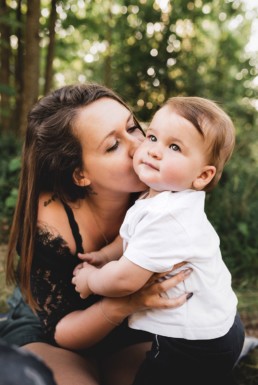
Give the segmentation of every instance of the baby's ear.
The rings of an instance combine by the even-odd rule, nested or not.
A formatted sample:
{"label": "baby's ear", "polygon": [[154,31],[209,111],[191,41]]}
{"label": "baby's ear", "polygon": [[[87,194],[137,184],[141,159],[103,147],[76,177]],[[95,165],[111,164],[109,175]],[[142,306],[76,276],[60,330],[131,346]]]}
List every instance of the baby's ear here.
{"label": "baby's ear", "polygon": [[208,185],[214,177],[216,173],[216,168],[217,167],[208,165],[204,167],[201,173],[193,182],[193,189],[198,190],[200,190],[199,191],[204,189],[206,185]]}
{"label": "baby's ear", "polygon": [[81,187],[85,187],[90,185],[91,183],[90,179],[86,176],[86,173],[81,170],[78,167],[73,173],[73,179],[75,184]]}

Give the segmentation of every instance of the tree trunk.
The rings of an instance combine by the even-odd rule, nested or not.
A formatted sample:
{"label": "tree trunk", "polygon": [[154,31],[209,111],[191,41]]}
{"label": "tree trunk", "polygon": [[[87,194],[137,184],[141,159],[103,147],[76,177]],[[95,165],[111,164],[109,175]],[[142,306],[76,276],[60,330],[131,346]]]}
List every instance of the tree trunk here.
{"label": "tree trunk", "polygon": [[53,71],[53,61],[54,57],[55,41],[55,27],[57,16],[57,9],[56,11],[57,0],[52,0],[51,3],[51,12],[49,20],[49,43],[46,61],[45,78],[44,94],[47,94],[50,90],[52,85]]}
{"label": "tree trunk", "polygon": [[12,125],[16,131],[20,131],[19,130],[21,119],[21,104],[22,100],[23,78],[23,63],[24,53],[23,55],[24,49],[24,23],[22,19],[21,4],[23,0],[18,0],[17,3],[16,16],[16,20],[18,23],[17,34],[16,32],[17,40],[17,48],[15,60],[15,81],[16,97],[15,112],[13,118],[13,123]]}
{"label": "tree trunk", "polygon": [[40,12],[40,0],[28,0],[27,5],[27,16],[26,20],[25,41],[24,53],[23,70],[23,85],[22,96],[21,113],[20,132],[22,136],[25,133],[27,124],[27,115],[29,111],[33,105],[37,100],[39,91],[39,65],[40,59],[39,34],[39,30],[40,22],[39,24]]}
{"label": "tree trunk", "polygon": [[9,108],[9,101],[11,92],[10,75],[10,57],[11,53],[10,38],[10,27],[8,21],[8,8],[5,0],[0,0],[0,15],[1,19],[0,28],[0,34],[1,38],[0,49],[1,54],[0,57],[0,65],[1,69],[0,74],[0,132],[3,133],[8,131],[9,125],[9,118],[8,114]]}

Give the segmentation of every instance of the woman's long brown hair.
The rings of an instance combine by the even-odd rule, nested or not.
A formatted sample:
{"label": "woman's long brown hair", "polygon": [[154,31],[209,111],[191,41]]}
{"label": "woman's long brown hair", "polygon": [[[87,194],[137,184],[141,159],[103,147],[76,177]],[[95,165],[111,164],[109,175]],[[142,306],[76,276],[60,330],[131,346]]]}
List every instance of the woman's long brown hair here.
{"label": "woman's long brown hair", "polygon": [[105,97],[113,99],[120,103],[130,110],[121,98],[108,88],[97,84],[77,84],[63,87],[40,99],[32,109],[28,116],[28,123],[22,156],[22,164],[19,185],[18,199],[11,228],[7,255],[6,270],[6,283],[18,283],[26,299],[33,309],[36,305],[30,290],[30,274],[34,254],[39,197],[41,192],[49,192],[60,199],[67,202],[73,202],[86,196],[88,192],[87,188],[75,185],[73,181],[73,173],[75,169],[82,169],[82,150],[80,142],[73,130],[73,123],[79,109],[101,98]]}

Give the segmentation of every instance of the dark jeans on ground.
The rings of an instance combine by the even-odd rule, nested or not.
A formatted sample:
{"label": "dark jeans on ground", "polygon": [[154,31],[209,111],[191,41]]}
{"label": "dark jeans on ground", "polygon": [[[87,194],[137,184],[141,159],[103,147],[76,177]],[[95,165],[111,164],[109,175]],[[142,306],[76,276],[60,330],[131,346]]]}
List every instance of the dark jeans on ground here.
{"label": "dark jeans on ground", "polygon": [[0,385],[57,385],[54,379],[52,371],[38,358],[33,354],[20,349],[14,346],[9,345],[2,341],[0,341],[0,366],[1,370],[0,377]]}

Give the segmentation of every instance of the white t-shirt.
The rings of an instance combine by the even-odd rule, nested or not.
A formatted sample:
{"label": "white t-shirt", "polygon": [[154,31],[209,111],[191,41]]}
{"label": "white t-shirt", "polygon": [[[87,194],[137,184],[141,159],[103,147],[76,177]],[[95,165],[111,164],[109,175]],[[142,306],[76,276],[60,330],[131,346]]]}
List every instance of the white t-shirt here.
{"label": "white t-shirt", "polygon": [[145,330],[155,334],[192,340],[201,339],[211,339],[220,337],[226,334],[234,322],[237,306],[237,298],[231,287],[231,275],[222,259],[220,248],[220,241],[218,235],[209,221],[204,211],[205,199],[205,192],[201,191],[188,190],[174,193],[166,191],[159,194],[152,198],[138,200],[128,211],[121,227],[120,234],[124,241],[124,256],[134,263],[153,272],[164,272],[170,270],[174,264],[183,261],[188,261],[188,266],[194,270],[186,280],[167,292],[169,297],[174,297],[186,292],[193,293],[193,297],[182,306],[175,309],[149,310],[136,313],[129,318],[129,327],[136,329]]}

